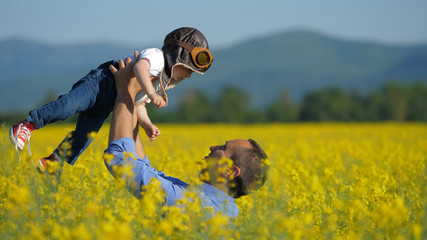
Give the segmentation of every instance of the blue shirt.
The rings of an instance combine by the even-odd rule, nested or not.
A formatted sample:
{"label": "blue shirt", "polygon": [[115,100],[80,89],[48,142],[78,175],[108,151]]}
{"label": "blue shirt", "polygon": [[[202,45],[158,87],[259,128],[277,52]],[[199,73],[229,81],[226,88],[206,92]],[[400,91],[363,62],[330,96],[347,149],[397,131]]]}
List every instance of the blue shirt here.
{"label": "blue shirt", "polygon": [[[135,152],[135,144],[132,138],[122,138],[112,142],[104,153],[113,154],[113,160],[105,160],[105,164],[112,175],[116,178],[122,178],[125,182],[128,189],[132,194],[138,198],[141,198],[141,187],[149,184],[152,178],[156,178],[161,184],[166,193],[165,200],[165,205],[175,205],[177,199],[183,198],[188,188],[189,184],[182,181],[180,179],[168,176],[163,172],[157,170],[150,166],[147,156],[142,160]],[[234,202],[234,198],[222,191],[209,184],[204,183],[197,188],[200,192],[200,198],[204,207],[212,207],[215,212],[222,212],[222,213],[232,217],[237,217],[239,211],[237,206]],[[132,168],[133,176],[117,175],[115,171],[113,171],[113,166],[131,166]],[[134,157],[125,158],[125,154],[122,152],[132,153]]]}

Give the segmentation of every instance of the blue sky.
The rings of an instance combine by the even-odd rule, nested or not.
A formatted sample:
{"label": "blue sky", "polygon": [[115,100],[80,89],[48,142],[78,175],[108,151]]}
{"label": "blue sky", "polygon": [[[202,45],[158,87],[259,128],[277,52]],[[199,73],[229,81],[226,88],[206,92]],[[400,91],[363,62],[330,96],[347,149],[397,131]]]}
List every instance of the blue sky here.
{"label": "blue sky", "polygon": [[69,1],[47,0],[21,0],[19,1],[3,1],[0,10],[0,39],[15,37],[23,37],[47,43],[61,44],[101,41],[124,44],[152,44],[159,48],[165,35],[174,29],[183,26],[196,27],[204,33],[212,48],[226,47],[247,39],[295,29],[308,29],[347,39],[374,41],[389,44],[427,43],[427,0],[360,0],[356,1],[344,0],[309,0],[301,1],[274,0],[254,1],[250,0],[182,1],[154,1],[132,0],[123,1],[113,0],[77,0]]}

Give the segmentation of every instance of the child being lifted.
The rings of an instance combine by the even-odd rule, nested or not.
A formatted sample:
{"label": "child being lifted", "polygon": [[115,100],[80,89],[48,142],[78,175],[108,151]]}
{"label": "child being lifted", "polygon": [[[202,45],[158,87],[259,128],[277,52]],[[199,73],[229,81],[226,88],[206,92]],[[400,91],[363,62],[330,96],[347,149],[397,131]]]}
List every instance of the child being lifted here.
{"label": "child being lifted", "polygon": [[[36,167],[39,172],[48,175],[55,175],[59,177],[62,169],[54,171],[49,171],[49,163],[54,162],[74,164],[82,153],[90,144],[92,140],[88,135],[92,132],[98,132],[105,120],[113,110],[117,94],[114,76],[109,69],[110,63],[117,67],[117,61],[110,61],[100,65],[97,69],[92,70],[84,77],[74,84],[71,90],[57,99],[29,112],[29,116],[22,121],[10,127],[9,136],[15,147],[16,151],[22,150],[30,138],[32,132],[59,120],[64,120],[78,113],[78,118],[75,130],[69,133],[50,156],[38,160]],[[137,112],[138,121],[152,142],[160,135],[160,130],[150,121],[144,104],[151,101],[158,108],[163,108],[169,103],[165,90],[171,89],[183,80],[190,77],[193,72],[204,74],[211,65],[213,58],[209,50],[208,42],[202,33],[194,28],[184,27],[172,31],[165,37],[162,51],[155,48],[146,49],[140,52],[140,60],[132,68],[140,86],[133,86],[142,89],[135,97],[135,104],[138,105]],[[129,56],[134,60],[134,54]],[[62,146],[68,146],[65,150]]]}

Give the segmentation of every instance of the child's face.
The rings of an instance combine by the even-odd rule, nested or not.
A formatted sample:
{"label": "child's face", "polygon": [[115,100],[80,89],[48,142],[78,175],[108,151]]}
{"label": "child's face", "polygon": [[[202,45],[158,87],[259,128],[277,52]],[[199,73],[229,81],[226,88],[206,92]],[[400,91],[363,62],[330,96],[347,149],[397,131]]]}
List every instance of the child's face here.
{"label": "child's face", "polygon": [[190,78],[193,71],[183,66],[179,65],[178,65],[173,68],[173,73],[172,78],[178,81],[181,81],[187,78]]}

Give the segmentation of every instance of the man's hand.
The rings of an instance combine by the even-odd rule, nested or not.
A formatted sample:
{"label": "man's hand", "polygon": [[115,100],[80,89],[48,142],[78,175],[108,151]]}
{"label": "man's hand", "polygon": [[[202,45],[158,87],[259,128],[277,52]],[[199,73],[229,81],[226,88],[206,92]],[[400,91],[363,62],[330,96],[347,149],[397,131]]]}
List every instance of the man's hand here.
{"label": "man's hand", "polygon": [[[119,65],[119,70],[118,70],[112,65],[109,66],[110,71],[112,72],[115,78],[115,83],[117,92],[120,93],[128,92],[132,95],[130,96],[135,96],[136,92],[134,93],[135,89],[130,87],[135,80],[136,82],[136,79],[133,70],[132,59],[128,57],[125,59],[125,63],[122,59],[118,61]],[[139,60],[139,52],[135,51],[134,54],[135,54],[135,58],[134,63],[138,62]]]}
{"label": "man's hand", "polygon": [[156,105],[157,109],[158,109],[162,108],[166,106],[166,102],[161,96],[156,93],[149,95],[149,97],[154,105]]}

